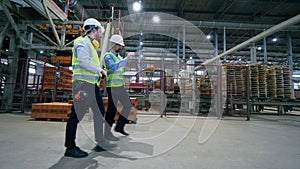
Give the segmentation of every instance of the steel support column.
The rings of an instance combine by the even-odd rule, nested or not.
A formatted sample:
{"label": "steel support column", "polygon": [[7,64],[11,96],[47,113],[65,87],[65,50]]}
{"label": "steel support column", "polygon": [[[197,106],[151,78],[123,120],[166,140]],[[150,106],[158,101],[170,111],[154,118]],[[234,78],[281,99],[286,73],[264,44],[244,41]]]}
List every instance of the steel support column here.
{"label": "steel support column", "polygon": [[[226,29],[224,26],[223,33],[223,52],[226,52]],[[225,55],[224,58],[225,61],[227,59]]]}
{"label": "steel support column", "polygon": [[257,63],[256,48],[255,43],[252,43],[251,47],[250,48],[250,53],[251,63],[256,64]]}
{"label": "steel support column", "polygon": [[186,46],[186,34],[185,25],[183,25],[183,59],[184,63],[186,58],[185,57],[186,49],[185,51],[186,47],[185,44]]}
{"label": "steel support column", "polygon": [[215,51],[214,49],[215,55],[216,57],[218,54],[218,38],[217,29],[215,29],[214,32],[214,39],[215,49],[214,47]]}
{"label": "steel support column", "polygon": [[292,98],[295,98],[294,91],[294,84],[292,80],[293,76],[293,63],[292,48],[292,42],[290,34],[290,32],[287,32],[287,51],[288,55],[287,56],[288,62],[290,69],[290,79],[292,94]]}
{"label": "steel support column", "polygon": [[264,37],[263,40],[263,50],[264,58],[264,62],[266,65],[268,61],[267,54],[267,44],[266,37]]}

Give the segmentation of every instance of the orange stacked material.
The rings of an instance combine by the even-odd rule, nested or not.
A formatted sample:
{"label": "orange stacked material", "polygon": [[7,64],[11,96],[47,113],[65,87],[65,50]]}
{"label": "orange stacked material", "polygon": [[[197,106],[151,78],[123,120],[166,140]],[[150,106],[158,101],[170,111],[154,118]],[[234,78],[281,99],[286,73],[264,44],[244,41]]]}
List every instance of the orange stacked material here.
{"label": "orange stacked material", "polygon": [[[68,69],[65,68],[61,68],[59,69],[60,73],[59,79],[57,85],[57,89],[64,90],[72,90],[72,71]],[[56,68],[54,67],[45,67],[44,76],[43,75],[44,79],[43,86],[43,90],[48,89],[54,89],[54,85],[56,76]]]}
{"label": "orange stacked material", "polygon": [[70,115],[71,111],[72,104],[59,102],[53,102],[49,103],[33,103],[32,106],[31,114],[31,118],[40,119],[60,119],[64,120],[68,119],[69,115]]}
{"label": "orange stacked material", "polygon": [[51,56],[51,63],[56,64],[57,62],[58,59],[60,64],[60,65],[69,66],[72,64],[72,57],[70,56]]}
{"label": "orange stacked material", "polygon": [[300,99],[300,90],[295,90],[294,93],[295,93],[295,97],[296,99]]}
{"label": "orange stacked material", "polygon": [[57,89],[66,90],[72,90],[72,71],[68,69],[64,68],[61,68],[60,71],[60,78],[57,85]]}
{"label": "orange stacked material", "polygon": [[55,77],[56,72],[56,68],[54,67],[45,67],[44,73],[43,86],[43,90],[48,89],[54,89],[55,78],[56,76]]}
{"label": "orange stacked material", "polygon": [[[131,102],[132,102],[133,106],[130,112],[128,117],[128,121],[132,122],[136,122],[137,118],[137,110],[138,102],[137,98],[130,98]],[[115,121],[118,120],[118,119],[120,115],[120,113],[122,109],[122,105],[119,103],[118,102],[117,111],[117,112],[114,119]],[[107,110],[108,104],[108,97],[103,97],[103,102],[105,107],[105,111]]]}

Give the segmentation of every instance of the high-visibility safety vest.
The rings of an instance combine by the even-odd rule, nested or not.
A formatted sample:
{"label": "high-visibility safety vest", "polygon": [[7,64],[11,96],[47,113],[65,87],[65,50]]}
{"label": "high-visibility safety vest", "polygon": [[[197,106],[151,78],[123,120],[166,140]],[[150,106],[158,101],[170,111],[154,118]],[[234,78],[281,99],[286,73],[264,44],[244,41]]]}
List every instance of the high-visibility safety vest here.
{"label": "high-visibility safety vest", "polygon": [[[73,46],[72,51],[73,55],[72,56],[72,71],[73,69],[72,81],[73,83],[76,79],[77,80],[85,81],[92,84],[98,84],[99,82],[99,74],[94,73],[87,70],[79,65],[79,62],[76,55],[75,54],[75,50]],[[91,62],[99,67],[100,67],[100,63],[97,52],[88,36],[83,37],[81,36],[74,40],[74,46],[80,39],[84,38],[90,47],[92,54]]]}
{"label": "high-visibility safety vest", "polygon": [[[117,87],[124,86],[124,76],[122,74],[124,71],[124,67],[122,67],[114,71],[111,69],[106,69],[107,70],[106,85],[108,87]],[[110,55],[112,56],[115,63],[123,59],[119,54],[118,57],[112,52],[106,52],[105,55],[109,54]],[[105,61],[103,65],[106,67],[106,66]]]}

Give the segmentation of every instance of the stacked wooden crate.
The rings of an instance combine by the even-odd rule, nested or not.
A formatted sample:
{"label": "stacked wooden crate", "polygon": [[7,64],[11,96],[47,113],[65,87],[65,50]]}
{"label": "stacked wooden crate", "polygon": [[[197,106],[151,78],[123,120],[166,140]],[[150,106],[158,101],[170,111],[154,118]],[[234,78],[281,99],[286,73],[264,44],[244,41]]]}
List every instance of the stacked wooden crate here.
{"label": "stacked wooden crate", "polygon": [[56,102],[52,102],[50,103],[33,103],[32,106],[31,114],[31,118],[40,119],[61,119],[63,120],[68,119],[69,115],[70,115],[71,111],[72,104],[66,103]]}
{"label": "stacked wooden crate", "polygon": [[245,93],[246,87],[246,71],[245,66],[239,65],[236,68],[236,79],[237,83],[236,81],[237,89],[237,96],[240,97],[244,97],[246,92]]}
{"label": "stacked wooden crate", "polygon": [[290,68],[287,66],[283,66],[283,73],[284,89],[284,97],[287,98],[291,98],[292,96],[292,89],[290,72]]}
{"label": "stacked wooden crate", "polygon": [[[244,97],[246,94],[246,79],[247,67],[244,65],[226,64],[227,65],[223,65],[223,70],[224,72],[222,74],[222,90],[226,91],[227,89],[227,94],[231,96],[235,96],[238,98]],[[223,75],[224,77],[224,73],[227,77],[224,81]],[[224,82],[224,86],[223,84]]]}
{"label": "stacked wooden crate", "polygon": [[[250,83],[250,97],[269,98],[292,98],[292,89],[290,79],[290,70],[288,66],[283,66],[279,65],[271,66],[255,64],[248,65],[249,69]],[[228,93],[238,97],[242,97],[246,88],[246,69],[241,65],[232,65],[228,64],[224,70],[227,72],[227,77]]]}
{"label": "stacked wooden crate", "polygon": [[265,65],[258,65],[258,77],[259,81],[258,79],[259,87],[259,97],[264,98],[268,97],[267,96],[267,86],[266,88],[267,82],[267,66]]}
{"label": "stacked wooden crate", "polygon": [[270,98],[275,98],[277,97],[276,86],[276,75],[275,66],[269,66],[267,70],[267,86],[266,84],[267,90],[267,97]]}
{"label": "stacked wooden crate", "polygon": [[259,97],[259,78],[258,73],[259,73],[257,64],[251,64],[253,65],[249,65],[249,69],[250,81],[250,96],[253,97]]}
{"label": "stacked wooden crate", "polygon": [[284,96],[284,84],[283,75],[283,71],[282,66],[275,66],[276,78],[276,94],[278,98],[283,98]]}
{"label": "stacked wooden crate", "polygon": [[228,92],[229,90],[228,94],[234,96],[235,96],[237,92],[236,92],[237,90],[236,79],[235,75],[236,69],[234,65],[228,65],[230,64],[226,65],[227,78]]}

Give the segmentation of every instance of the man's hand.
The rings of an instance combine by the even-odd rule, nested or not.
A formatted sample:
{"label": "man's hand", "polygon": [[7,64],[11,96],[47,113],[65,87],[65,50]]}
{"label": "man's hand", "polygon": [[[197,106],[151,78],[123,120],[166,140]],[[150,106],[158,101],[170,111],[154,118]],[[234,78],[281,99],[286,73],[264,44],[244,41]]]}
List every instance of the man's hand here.
{"label": "man's hand", "polygon": [[129,52],[127,55],[128,59],[130,59],[136,54],[133,52]]}
{"label": "man's hand", "polygon": [[106,71],[102,69],[100,73],[102,74],[102,79],[103,79],[107,76],[107,72]]}

